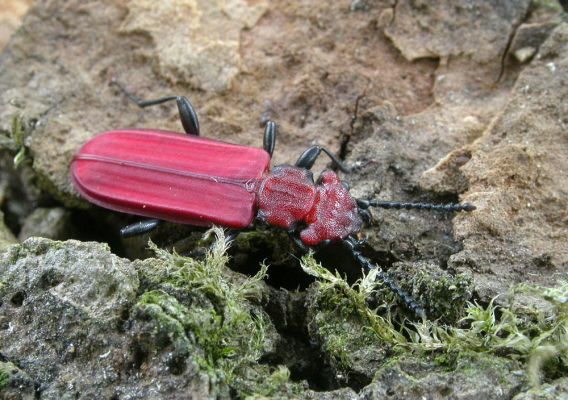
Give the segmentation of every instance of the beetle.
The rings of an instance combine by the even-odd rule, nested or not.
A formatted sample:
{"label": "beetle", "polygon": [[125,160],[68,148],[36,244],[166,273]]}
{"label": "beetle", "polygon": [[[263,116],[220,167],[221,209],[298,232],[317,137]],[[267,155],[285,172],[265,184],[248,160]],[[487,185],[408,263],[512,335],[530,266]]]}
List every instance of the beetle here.
{"label": "beetle", "polygon": [[322,152],[329,157],[333,165],[345,173],[350,171],[330,150],[317,145],[311,146],[300,155],[294,165],[281,165],[268,169],[276,142],[277,128],[273,121],[268,121],[265,126],[262,148],[238,145],[201,137],[197,114],[188,99],[182,96],[169,96],[147,101],[139,99],[114,80],[127,97],[142,108],[172,101],[176,101],[181,122],[186,134],[156,130],[135,129],[115,130],[97,135],[82,146],[71,161],[71,177],[77,191],[90,202],[108,209],[151,218],[127,226],[121,230],[121,235],[127,237],[146,233],[154,229],[161,220],[198,226],[218,225],[231,229],[230,237],[235,237],[236,230],[249,227],[255,218],[267,225],[286,230],[297,245],[303,250],[336,241],[343,241],[359,264],[367,270],[378,269],[378,278],[403,300],[407,307],[420,316],[424,316],[424,310],[359,251],[360,243],[354,236],[370,218],[369,208],[425,209],[445,212],[472,211],[475,207],[469,204],[446,204],[408,203],[362,199],[356,199],[350,195],[347,184],[332,170],[325,170],[316,182],[310,169]]}

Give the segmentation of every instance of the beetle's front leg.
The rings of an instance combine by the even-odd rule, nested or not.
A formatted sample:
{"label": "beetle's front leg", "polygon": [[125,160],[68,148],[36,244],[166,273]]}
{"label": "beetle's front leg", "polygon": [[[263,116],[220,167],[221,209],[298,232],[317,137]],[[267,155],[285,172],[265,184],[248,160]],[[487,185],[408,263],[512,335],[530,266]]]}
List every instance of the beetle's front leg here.
{"label": "beetle's front leg", "polygon": [[149,232],[155,229],[159,224],[161,220],[155,219],[149,219],[145,220],[142,220],[124,227],[120,231],[120,236],[126,238],[141,235]]}
{"label": "beetle's front leg", "polygon": [[366,257],[362,255],[358,248],[360,244],[356,238],[350,236],[344,239],[344,242],[354,258],[357,262],[357,263],[368,271],[377,270],[376,280],[381,282],[401,299],[405,303],[406,307],[412,311],[418,316],[423,319],[425,319],[426,315],[424,310],[407,292],[402,289],[385,274],[380,267],[374,264]]}
{"label": "beetle's front leg", "polygon": [[148,106],[156,105],[175,100],[177,104],[181,122],[185,132],[191,135],[199,136],[199,123],[196,111],[195,110],[187,98],[182,96],[168,96],[150,100],[142,100],[140,99],[128,90],[114,78],[110,82],[117,86],[127,97],[141,108],[150,107]]}
{"label": "beetle's front leg", "polygon": [[309,252],[310,248],[303,243],[300,238],[296,235],[295,231],[288,231],[288,234],[290,238],[294,243],[297,248],[299,249],[302,254],[305,254]]}
{"label": "beetle's front leg", "polygon": [[350,173],[351,169],[344,165],[335,155],[325,148],[317,145],[315,145],[310,147],[303,152],[298,159],[295,164],[296,167],[311,169],[317,159],[322,151],[332,160],[332,164],[338,167],[341,171],[345,173]]}
{"label": "beetle's front leg", "polygon": [[373,219],[372,216],[371,212],[367,209],[358,208],[358,211],[359,215],[363,221],[366,225],[371,225]]}

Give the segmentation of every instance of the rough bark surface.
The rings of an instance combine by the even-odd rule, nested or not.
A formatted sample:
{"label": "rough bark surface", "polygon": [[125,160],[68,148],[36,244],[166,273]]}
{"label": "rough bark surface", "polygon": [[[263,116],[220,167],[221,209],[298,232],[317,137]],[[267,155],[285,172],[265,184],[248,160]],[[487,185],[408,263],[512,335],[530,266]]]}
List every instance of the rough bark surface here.
{"label": "rough bark surface", "polygon": [[[560,2],[519,0],[434,2],[402,0],[304,1],[233,0],[119,1],[44,0],[34,4],[0,54],[0,217],[0,309],[0,398],[58,398],[71,390],[79,397],[116,396],[120,398],[230,396],[236,394],[200,370],[199,363],[181,348],[186,344],[201,349],[188,329],[174,339],[154,336],[162,327],[148,310],[135,308],[140,296],[152,288],[139,265],[113,255],[105,246],[74,241],[58,242],[29,237],[38,235],[55,239],[94,239],[107,242],[123,255],[143,257],[146,241],[123,241],[113,232],[126,218],[91,208],[75,193],[69,178],[69,162],[80,146],[91,137],[106,130],[131,127],[182,130],[174,104],[140,110],[110,82],[115,78],[144,100],[169,95],[186,95],[198,111],[203,136],[251,146],[261,146],[263,125],[269,118],[278,122],[279,134],[272,165],[294,162],[305,148],[315,143],[328,148],[355,171],[346,178],[355,197],[389,200],[443,202],[468,201],[478,209],[454,216],[414,211],[373,210],[374,223],[361,232],[369,241],[365,252],[426,306],[432,316],[453,325],[461,313],[451,307],[474,299],[484,305],[519,283],[553,286],[566,276],[568,263],[568,20]],[[285,364],[292,371],[291,380],[311,398],[443,398],[533,398],[515,360],[477,356],[455,362],[452,377],[432,359],[392,359],[383,347],[372,349],[365,336],[351,355],[351,366],[346,376],[326,351],[330,343],[320,325],[304,320],[321,314],[311,292],[291,293],[263,286],[271,340],[266,341],[259,381],[277,382],[276,365]],[[296,288],[302,273],[277,271],[275,266],[294,265],[289,247],[252,236],[236,243],[235,265],[273,262],[269,285]],[[565,379],[557,373],[546,382],[546,390],[566,395]],[[157,286],[190,308],[190,296],[161,283]],[[15,8],[6,8],[0,16],[17,22]],[[440,299],[453,290],[461,292],[443,305]],[[521,302],[529,308],[542,305],[528,297]],[[316,175],[327,165],[323,156],[314,168]],[[339,256],[326,264],[340,268],[343,261]],[[178,231],[167,241],[170,245],[186,233]],[[349,320],[343,330],[358,332]],[[180,358],[183,368],[172,374]],[[140,348],[151,348],[153,358]]]}

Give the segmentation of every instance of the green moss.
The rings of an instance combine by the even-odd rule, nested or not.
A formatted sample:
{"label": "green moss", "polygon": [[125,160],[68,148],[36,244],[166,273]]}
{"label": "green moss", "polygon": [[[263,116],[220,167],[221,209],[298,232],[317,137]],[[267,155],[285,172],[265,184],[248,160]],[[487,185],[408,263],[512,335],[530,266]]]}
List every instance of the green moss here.
{"label": "green moss", "polygon": [[396,357],[394,361],[390,360],[377,369],[374,379],[392,390],[402,389],[406,393],[413,393],[412,397],[421,398],[450,398],[459,397],[456,389],[462,393],[475,393],[478,398],[494,398],[509,397],[504,393],[513,393],[521,386],[523,378],[517,373],[510,372],[519,370],[519,364],[515,361],[485,353],[477,353],[473,352],[460,355],[450,368],[445,365],[439,365],[429,356],[423,356],[425,354],[405,352]]}
{"label": "green moss", "polygon": [[256,399],[279,398],[281,399],[298,398],[308,389],[308,385],[304,383],[295,383],[290,381],[290,372],[287,367],[283,366],[273,369],[266,365],[257,365],[245,371],[247,373],[237,377],[237,385],[241,397],[245,397],[249,400]]}
{"label": "green moss", "polygon": [[414,272],[413,286],[419,295],[416,299],[424,308],[429,318],[438,320],[442,323],[448,324],[452,324],[456,322],[464,316],[464,311],[467,307],[467,302],[471,299],[473,288],[472,279],[471,275],[463,274],[451,275],[444,271],[438,271],[438,273],[430,274],[421,269]]}
{"label": "green moss", "polygon": [[327,357],[330,364],[341,374],[347,373],[351,370],[357,370],[368,369],[378,362],[385,360],[387,350],[399,344],[407,342],[404,335],[394,329],[388,314],[383,317],[367,307],[367,300],[376,290],[375,277],[374,273],[367,275],[355,285],[351,286],[338,274],[334,274],[324,268],[309,255],[303,258],[301,264],[304,271],[319,279],[318,284],[312,288],[312,293],[309,297],[308,313],[308,325],[311,336],[318,341],[322,350]]}
{"label": "green moss", "polygon": [[[339,376],[367,376],[361,382],[372,378],[374,371],[400,370],[409,382],[414,382],[414,372],[427,371],[445,376],[457,370],[469,382],[474,382],[479,370],[502,371],[502,375],[492,372],[495,384],[515,385],[516,380],[527,379],[533,384],[567,374],[568,313],[566,302],[568,298],[568,284],[564,283],[554,289],[520,286],[512,293],[513,297],[520,292],[538,297],[550,303],[552,311],[548,314],[535,310],[521,312],[512,306],[497,306],[492,302],[486,306],[464,302],[472,284],[467,276],[440,277],[439,282],[420,273],[415,280],[433,300],[440,295],[438,306],[450,307],[453,300],[463,307],[464,316],[453,327],[439,320],[413,323],[400,318],[394,321],[388,311],[392,304],[373,311],[367,307],[367,298],[377,294],[376,273],[372,271],[354,285],[349,285],[341,276],[322,267],[309,254],[301,260],[305,272],[316,277],[317,281],[307,292],[307,319],[309,335],[319,344],[322,353]],[[265,265],[255,277],[248,278],[227,269],[226,244],[221,230],[212,230],[216,238],[210,251],[202,261],[161,250],[152,245],[157,258],[140,262],[140,271],[147,291],[140,296],[137,307],[154,322],[155,335],[158,339],[185,348],[201,368],[216,381],[226,382],[240,397],[296,397],[306,386],[289,381],[289,372],[284,366],[276,369],[258,363],[266,341],[266,332],[269,322],[259,306],[259,300],[264,293],[260,281],[266,273]],[[527,374],[513,379],[510,371],[519,370],[519,362],[525,366]]]}
{"label": "green moss", "polygon": [[152,291],[143,293],[135,307],[135,311],[139,310],[153,319],[155,326],[155,335],[158,337],[164,334],[168,336],[172,342],[180,340],[184,341],[188,340],[185,333],[187,316],[189,312],[188,308],[179,303],[175,298],[165,293],[158,291]]}
{"label": "green moss", "polygon": [[4,362],[0,361],[0,394],[10,383],[10,377],[16,373],[17,371],[17,367],[11,362]]}
{"label": "green moss", "polygon": [[564,282],[557,288],[546,288],[524,285],[519,286],[513,291],[512,296],[519,293],[530,294],[549,302],[552,307],[552,312],[548,314],[538,310],[532,310],[531,314],[536,315],[535,319],[527,321],[512,307],[496,307],[493,301],[486,307],[471,303],[467,309],[467,316],[460,322],[468,328],[441,328],[432,323],[428,326],[423,325],[416,331],[420,333],[414,337],[414,344],[440,348],[448,352],[465,351],[488,352],[496,354],[503,354],[512,359],[517,359],[525,362],[530,382],[534,385],[539,384],[545,363],[550,368],[552,363],[556,370],[561,370],[561,374],[566,374],[568,370],[568,311],[567,307],[568,293],[568,283]]}
{"label": "green moss", "polygon": [[6,371],[2,370],[0,370],[0,391],[4,389],[8,384],[9,380],[9,375]]}
{"label": "green moss", "polygon": [[[441,269],[438,265],[426,262],[400,262],[394,264],[387,274],[422,307],[429,319],[436,320],[444,324],[454,324],[465,315],[465,310],[467,306],[467,302],[471,300],[473,289],[472,278],[470,274],[459,274],[453,275]],[[380,303],[391,309],[404,314],[406,309],[401,299],[396,296],[392,291],[383,285],[378,285],[376,292],[376,297],[381,299]],[[391,306],[396,303],[395,309]]]}
{"label": "green moss", "polygon": [[532,8],[540,8],[540,7],[553,10],[559,12],[563,12],[563,9],[559,2],[555,0],[532,0],[531,3]]}
{"label": "green moss", "polygon": [[0,131],[0,148],[6,149],[15,154],[13,161],[15,169],[25,160],[26,153],[26,149],[24,144],[25,130],[23,129],[22,120],[20,117],[14,116],[12,119],[12,123],[10,131]]}
{"label": "green moss", "polygon": [[[146,282],[151,285],[161,285],[165,290],[152,289],[142,294],[136,307],[151,317],[155,324],[157,336],[165,334],[172,341],[190,341],[186,346],[196,348],[192,355],[201,369],[209,374],[216,380],[224,381],[239,393],[255,392],[257,387],[263,393],[276,386],[276,380],[272,385],[266,376],[259,377],[250,371],[255,368],[262,353],[265,337],[265,326],[267,319],[259,307],[254,305],[260,299],[262,292],[260,282],[266,274],[267,267],[263,265],[255,276],[248,278],[234,274],[226,268],[227,258],[226,252],[227,246],[221,229],[213,229],[216,239],[211,249],[203,260],[197,260],[159,249],[155,245],[150,244],[158,259],[146,262],[161,266],[161,272],[153,272],[147,268],[142,270]],[[165,291],[169,287],[192,303],[187,307]],[[256,377],[251,380],[248,375]]]}
{"label": "green moss", "polygon": [[538,297],[551,304],[552,312],[547,314],[538,310],[531,310],[532,319],[520,318],[526,315],[526,310],[517,310],[513,306],[499,307],[492,302],[486,307],[473,303],[467,303],[464,316],[459,322],[457,327],[444,325],[436,321],[427,320],[420,323],[410,323],[404,320],[396,321],[396,327],[388,313],[381,316],[367,308],[366,300],[375,290],[373,271],[352,287],[337,274],[333,274],[316,263],[310,255],[301,259],[304,270],[318,279],[318,284],[314,288],[311,323],[314,327],[310,330],[319,340],[322,349],[338,369],[354,368],[353,356],[360,347],[380,348],[400,354],[415,354],[420,357],[434,357],[434,363],[451,368],[467,355],[488,353],[494,357],[520,361],[524,363],[530,383],[536,385],[541,381],[544,370],[549,377],[565,376],[568,372],[568,283],[564,282],[557,288],[546,288],[524,285],[517,287],[510,296],[522,293]]}

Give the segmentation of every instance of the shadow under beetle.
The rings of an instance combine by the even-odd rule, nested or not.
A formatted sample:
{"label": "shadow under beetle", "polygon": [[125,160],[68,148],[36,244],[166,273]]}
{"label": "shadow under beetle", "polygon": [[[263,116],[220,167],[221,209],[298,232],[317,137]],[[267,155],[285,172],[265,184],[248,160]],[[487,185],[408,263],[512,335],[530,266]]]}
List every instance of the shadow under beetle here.
{"label": "shadow under beetle", "polygon": [[[330,159],[333,165],[343,172],[350,172],[348,168],[327,149],[316,145],[310,147],[301,154],[294,165],[282,165],[269,169],[270,158],[274,150],[277,132],[276,124],[270,121],[265,125],[263,149],[232,144],[200,137],[198,117],[190,102],[183,96],[170,96],[143,102],[113,80],[116,85],[141,108],[176,100],[181,121],[187,135],[157,130],[131,129],[109,131],[96,136],[86,143],[74,156],[71,166],[71,176],[76,189],[90,202],[109,209],[152,218],[125,227],[121,231],[122,236],[127,237],[150,232],[162,220],[199,226],[219,225],[231,229],[228,237],[233,238],[239,233],[233,230],[249,227],[255,218],[270,226],[284,229],[301,249],[342,240],[359,264],[367,270],[379,268],[359,252],[359,242],[354,236],[370,218],[368,207],[407,209],[424,209],[444,212],[471,211],[476,208],[469,204],[449,204],[405,203],[352,198],[347,187],[332,170],[324,171],[315,183],[310,169],[323,151]],[[424,310],[379,269],[378,278],[404,301],[407,307],[423,318]]]}

